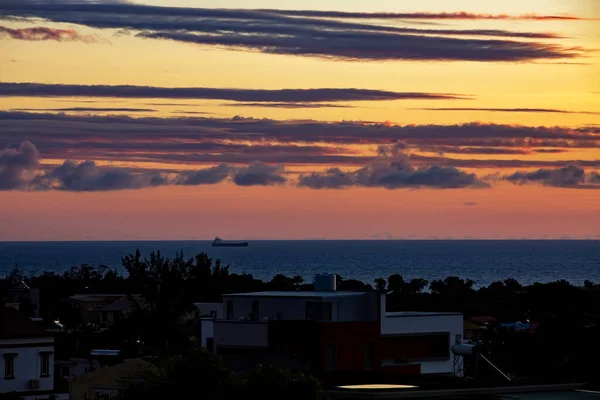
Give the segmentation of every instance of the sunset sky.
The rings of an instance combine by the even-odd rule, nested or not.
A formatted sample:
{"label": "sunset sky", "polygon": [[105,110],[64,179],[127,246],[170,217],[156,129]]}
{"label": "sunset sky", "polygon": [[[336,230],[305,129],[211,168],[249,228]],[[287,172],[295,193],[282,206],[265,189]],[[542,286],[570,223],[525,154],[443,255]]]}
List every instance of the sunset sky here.
{"label": "sunset sky", "polygon": [[98,1],[0,0],[0,240],[206,240],[218,235],[226,239],[483,239],[600,238],[600,0],[368,0],[254,0]]}

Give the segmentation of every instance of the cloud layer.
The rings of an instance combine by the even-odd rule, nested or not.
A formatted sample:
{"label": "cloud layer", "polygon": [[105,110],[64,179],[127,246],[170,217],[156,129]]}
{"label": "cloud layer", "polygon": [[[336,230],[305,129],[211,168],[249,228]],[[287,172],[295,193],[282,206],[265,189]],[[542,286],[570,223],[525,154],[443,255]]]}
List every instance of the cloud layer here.
{"label": "cloud layer", "polygon": [[[355,146],[368,146],[374,151],[379,145],[387,145],[400,141],[406,142],[412,149],[411,162],[417,165],[423,164],[469,168],[553,168],[575,163],[583,167],[596,167],[600,161],[571,159],[566,155],[559,160],[538,159],[530,157],[537,153],[567,153],[574,149],[595,149],[600,147],[600,128],[539,127],[474,123],[451,125],[396,125],[360,122],[284,121],[238,117],[228,118],[186,117],[164,118],[146,117],[50,114],[0,111],[0,140],[15,147],[25,139],[36,144],[46,157],[56,159],[69,159],[76,153],[81,160],[186,164],[248,164],[257,160],[273,164],[364,166],[372,157]],[[476,155],[515,155],[511,160],[504,157],[482,159]],[[460,158],[452,158],[451,154],[461,154]],[[474,155],[470,159],[463,155]]]}
{"label": "cloud layer", "polygon": [[413,99],[428,100],[441,100],[464,99],[464,95],[415,92],[398,92],[349,88],[343,89],[331,88],[309,89],[282,89],[278,90],[256,89],[237,89],[192,87],[176,88],[145,86],[135,86],[79,85],[0,82],[0,96],[41,97],[98,97],[133,98],[192,99],[215,100],[225,100],[241,102],[257,102],[281,104],[356,101],[384,101]]}
{"label": "cloud layer", "polygon": [[[138,38],[161,39],[209,46],[267,53],[314,57],[339,60],[372,61],[391,60],[459,60],[488,62],[509,61],[530,61],[544,59],[564,59],[580,57],[584,49],[528,39],[543,40],[561,38],[557,34],[549,32],[517,32],[502,30],[462,29],[421,29],[381,25],[377,21],[383,19],[425,20],[430,19],[508,19],[512,17],[464,13],[354,14],[330,12],[273,10],[240,10],[158,7],[130,4],[84,4],[68,3],[46,4],[21,4],[17,2],[0,3],[1,14],[6,17],[43,18],[51,21],[78,24],[101,29],[117,29],[121,32],[132,31]],[[529,15],[516,18],[532,20],[563,19],[577,19],[569,16],[539,16]]]}

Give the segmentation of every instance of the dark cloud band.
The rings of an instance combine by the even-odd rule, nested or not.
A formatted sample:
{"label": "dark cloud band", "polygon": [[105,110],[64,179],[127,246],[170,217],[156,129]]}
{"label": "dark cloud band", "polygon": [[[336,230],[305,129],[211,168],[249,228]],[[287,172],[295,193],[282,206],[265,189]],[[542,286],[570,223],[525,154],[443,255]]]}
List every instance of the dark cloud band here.
{"label": "dark cloud band", "polygon": [[249,89],[204,88],[200,87],[175,88],[144,86],[73,85],[32,83],[20,83],[0,82],[0,96],[41,97],[94,97],[135,98],[148,99],[152,98],[179,99],[225,100],[241,102],[286,103],[298,103],[334,102],[349,101],[384,101],[414,99],[429,100],[439,100],[464,99],[464,95],[415,92],[398,92],[349,88],[343,89],[332,88],[312,89],[283,89],[279,90]]}
{"label": "dark cloud band", "polygon": [[[515,39],[555,39],[561,36],[550,32],[518,32],[499,30],[418,29],[377,24],[375,20],[392,16],[389,14],[352,14],[328,12],[272,10],[240,10],[158,7],[130,4],[79,4],[73,3],[39,4],[0,3],[0,16],[24,18],[42,18],[56,22],[79,24],[101,29],[105,28],[118,29],[121,33],[132,30],[138,37],[169,40],[267,53],[314,57],[341,60],[459,60],[493,62],[510,61],[530,61],[544,59],[565,59],[579,57],[584,49],[541,42]],[[457,13],[453,14],[443,13],[434,14],[417,13],[413,14],[395,14],[392,18],[420,19],[509,19],[509,16],[485,16],[481,14]],[[559,19],[553,16],[529,16],[525,19]],[[362,22],[349,22],[352,15]],[[504,39],[479,39],[482,37],[496,37]]]}

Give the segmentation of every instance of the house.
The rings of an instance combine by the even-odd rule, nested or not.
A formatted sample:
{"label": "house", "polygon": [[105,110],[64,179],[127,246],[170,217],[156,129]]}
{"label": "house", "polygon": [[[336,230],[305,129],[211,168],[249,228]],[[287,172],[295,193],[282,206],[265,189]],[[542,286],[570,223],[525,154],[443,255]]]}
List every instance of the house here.
{"label": "house", "polygon": [[0,351],[1,355],[0,366],[0,394],[14,393],[25,400],[37,400],[46,399],[53,395],[57,398],[61,398],[60,394],[54,393],[54,339],[52,335],[38,327],[38,325],[25,315],[10,307],[0,307]]}
{"label": "house", "polygon": [[117,398],[119,390],[126,384],[128,379],[135,379],[143,369],[151,368],[152,364],[142,359],[129,359],[121,363],[108,367],[101,368],[97,370],[77,377],[71,382],[70,395],[70,400],[112,400]]}
{"label": "house", "polygon": [[82,316],[83,322],[87,324],[103,325],[109,325],[121,317],[126,315],[143,305],[143,299],[141,295],[113,294],[79,294],[69,297],[71,307],[80,311]]}
{"label": "house", "polygon": [[385,373],[425,374],[452,373],[453,365],[450,348],[455,342],[463,340],[463,315],[458,313],[412,312],[386,312],[386,295],[375,292],[351,292],[337,291],[335,287],[335,275],[320,275],[315,278],[315,291],[308,291],[243,293],[225,295],[223,305],[224,317],[213,320],[213,338],[207,338],[208,348],[224,356],[235,354],[286,354],[319,370],[358,372],[367,370]]}
{"label": "house", "polygon": [[19,281],[17,284],[8,289],[8,303],[15,308],[32,317],[39,317],[40,313],[39,288],[30,288],[24,281]]}
{"label": "house", "polygon": [[59,376],[66,379],[70,381],[76,377],[82,375],[98,370],[101,366],[101,361],[91,358],[81,358],[73,357],[66,360],[56,361],[55,364],[57,372]]}

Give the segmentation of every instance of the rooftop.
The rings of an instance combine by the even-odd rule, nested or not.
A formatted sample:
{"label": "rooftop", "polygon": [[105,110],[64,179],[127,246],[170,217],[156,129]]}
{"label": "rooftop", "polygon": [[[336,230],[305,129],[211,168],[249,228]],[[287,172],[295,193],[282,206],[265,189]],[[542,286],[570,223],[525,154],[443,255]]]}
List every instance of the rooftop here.
{"label": "rooftop", "polygon": [[33,321],[24,314],[11,307],[0,307],[0,339],[44,337],[50,337],[53,335],[40,328],[37,323]]}
{"label": "rooftop", "polygon": [[224,296],[231,297],[268,297],[279,298],[283,297],[294,298],[335,298],[357,296],[363,296],[368,292],[356,292],[334,291],[266,291],[264,292],[256,292],[246,293],[228,294]]}
{"label": "rooftop", "polygon": [[403,311],[401,312],[386,312],[385,315],[387,317],[414,317],[435,316],[444,316],[463,315],[458,312],[433,312],[411,311]]}

